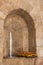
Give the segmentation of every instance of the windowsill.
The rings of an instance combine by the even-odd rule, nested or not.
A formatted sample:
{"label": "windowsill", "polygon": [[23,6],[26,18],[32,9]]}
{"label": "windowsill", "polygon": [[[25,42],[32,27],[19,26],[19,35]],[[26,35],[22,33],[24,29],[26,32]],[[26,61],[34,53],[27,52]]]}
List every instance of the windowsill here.
{"label": "windowsill", "polygon": [[25,56],[14,56],[10,57],[5,57],[2,59],[10,59],[21,58],[37,58],[37,56],[27,56],[29,57]]}

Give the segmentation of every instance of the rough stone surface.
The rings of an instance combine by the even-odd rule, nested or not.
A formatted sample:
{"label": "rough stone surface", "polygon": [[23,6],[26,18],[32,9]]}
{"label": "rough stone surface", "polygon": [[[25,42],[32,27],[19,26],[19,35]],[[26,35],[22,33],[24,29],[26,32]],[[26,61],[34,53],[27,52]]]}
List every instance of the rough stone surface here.
{"label": "rough stone surface", "polygon": [[[8,58],[10,59],[7,58],[3,60],[3,57],[5,57],[9,56],[10,49],[9,51],[10,46],[9,48],[10,44],[9,46],[10,40],[9,42],[10,38],[9,39],[10,35],[9,31],[10,32],[11,31],[12,32],[13,42],[13,54],[12,52],[13,56],[16,52],[17,54],[19,50],[19,52],[22,51],[28,51],[35,52],[37,55],[37,57],[43,57],[43,0],[0,0],[0,65],[8,65],[9,62],[9,65],[31,65],[31,61],[32,63],[32,65],[43,65],[43,58],[37,58],[37,61],[33,61],[35,60],[33,59],[30,60],[30,58],[22,58],[24,59],[20,58],[15,58],[17,59],[13,58],[13,59]],[[20,29],[20,31],[18,30],[17,32],[17,29]],[[35,62],[36,64],[33,63]]]}

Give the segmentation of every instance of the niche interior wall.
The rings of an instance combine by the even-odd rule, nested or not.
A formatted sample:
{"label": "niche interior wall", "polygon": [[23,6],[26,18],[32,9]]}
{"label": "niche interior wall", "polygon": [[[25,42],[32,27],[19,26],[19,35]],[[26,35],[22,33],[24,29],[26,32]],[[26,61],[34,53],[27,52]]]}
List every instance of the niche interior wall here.
{"label": "niche interior wall", "polygon": [[[5,40],[4,44],[5,42],[4,48],[5,46],[4,51],[6,57],[6,55],[9,56],[10,54],[10,32],[12,32],[12,41],[13,39],[12,44],[13,45],[12,48],[13,48],[12,51],[12,55],[13,55],[20,52],[25,51],[32,52],[36,53],[36,34],[35,25],[32,18],[31,17],[27,12],[22,9],[15,9],[17,10],[11,11],[11,12],[6,18],[4,23],[4,27],[5,33],[4,31],[5,35]],[[24,17],[24,15],[25,15],[25,16]]]}

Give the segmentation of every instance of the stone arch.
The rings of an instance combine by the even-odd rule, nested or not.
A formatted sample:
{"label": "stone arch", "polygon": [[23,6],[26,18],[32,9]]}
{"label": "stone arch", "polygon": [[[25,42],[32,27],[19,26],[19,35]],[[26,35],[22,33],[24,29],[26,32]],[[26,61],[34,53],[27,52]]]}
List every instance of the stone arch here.
{"label": "stone arch", "polygon": [[[9,23],[10,21],[12,19],[12,20],[14,19],[14,20],[19,22],[19,26],[21,26],[21,28],[19,27],[22,33],[24,29],[26,32],[23,33],[23,34],[20,35],[24,37],[22,37],[21,44],[24,43],[24,45],[23,48],[20,47],[20,48],[18,48],[16,47],[16,49],[18,49],[18,51],[25,51],[25,50],[30,52],[33,52],[36,53],[36,30],[35,30],[35,25],[34,22],[31,16],[29,15],[29,13],[24,10],[19,8],[19,9],[16,9],[12,11],[7,15],[7,17],[5,18],[5,22],[4,22],[4,29],[5,31],[8,34],[8,37],[6,38],[6,35],[5,35],[5,38],[6,38],[5,41],[6,41],[6,39],[9,40],[9,31],[11,31],[12,30],[13,31],[12,27],[14,26],[14,23],[13,26],[11,25],[13,23],[11,22],[11,24]],[[9,45],[8,44],[6,45],[5,43],[5,46],[7,46],[8,45],[8,47],[6,47],[7,48],[7,55],[5,51],[5,55],[8,56],[9,55],[9,50],[8,50]],[[14,36],[14,32],[12,32]],[[9,41],[6,42],[10,43]],[[12,17],[14,18],[12,19]],[[20,21],[22,22],[20,23]],[[28,46],[27,48],[26,46]],[[15,51],[14,53],[16,53]],[[8,21],[9,18],[9,21]],[[15,28],[17,27],[18,28],[17,26]],[[14,42],[17,43],[17,42]],[[5,30],[5,29],[7,29]],[[8,30],[10,30],[8,31]],[[26,38],[26,37],[28,37]],[[26,42],[28,42],[26,43]],[[24,48],[24,50],[23,49]],[[19,50],[19,49],[21,49]],[[8,22],[7,21],[8,21]],[[21,30],[22,29],[22,30]],[[6,30],[7,30],[7,31]],[[8,32],[8,33],[7,32]],[[14,39],[14,38],[13,38]],[[20,38],[19,38],[20,39]],[[17,44],[18,45],[18,44]],[[28,45],[27,44],[28,44]],[[22,46],[22,45],[21,45]],[[27,49],[28,49],[28,50]]]}

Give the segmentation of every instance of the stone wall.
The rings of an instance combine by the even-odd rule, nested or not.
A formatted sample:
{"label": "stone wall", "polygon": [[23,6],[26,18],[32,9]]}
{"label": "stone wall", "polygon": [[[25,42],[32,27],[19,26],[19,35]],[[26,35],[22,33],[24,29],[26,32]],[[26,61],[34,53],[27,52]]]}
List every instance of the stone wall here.
{"label": "stone wall", "polygon": [[3,51],[5,50],[3,50],[5,43],[4,45],[5,40],[4,42],[4,35],[5,37],[4,33],[5,35],[4,30],[4,23],[7,16],[10,12],[16,9],[19,9],[20,8],[26,11],[27,13],[28,11],[28,13],[32,18],[35,26],[36,34],[36,46],[37,56],[39,57],[43,57],[43,0],[0,0],[0,62],[3,57]]}

